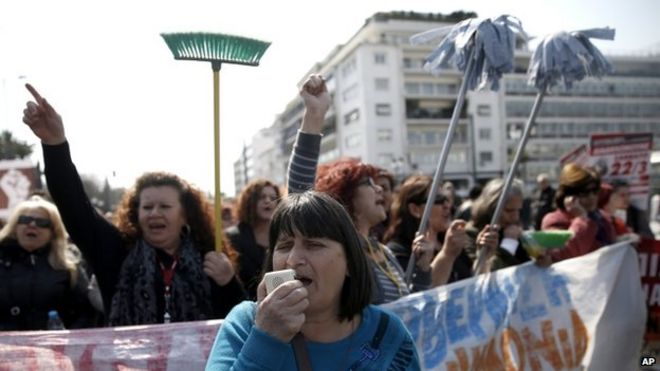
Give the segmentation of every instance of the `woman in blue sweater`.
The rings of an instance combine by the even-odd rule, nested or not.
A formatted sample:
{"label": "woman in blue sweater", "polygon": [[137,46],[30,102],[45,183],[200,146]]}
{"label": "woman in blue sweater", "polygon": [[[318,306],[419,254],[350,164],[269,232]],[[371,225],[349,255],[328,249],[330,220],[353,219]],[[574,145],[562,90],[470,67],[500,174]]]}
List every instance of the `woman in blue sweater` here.
{"label": "woman in blue sweater", "polygon": [[207,363],[206,370],[339,370],[358,369],[381,370],[420,370],[418,356],[411,336],[399,318],[385,310],[369,304],[373,285],[367,260],[357,232],[349,215],[339,203],[325,194],[311,191],[292,195],[281,202],[274,214],[269,233],[269,245],[265,271],[295,269],[295,279],[282,284],[267,295],[264,281],[258,286],[258,302],[244,302],[233,309],[222,324]]}

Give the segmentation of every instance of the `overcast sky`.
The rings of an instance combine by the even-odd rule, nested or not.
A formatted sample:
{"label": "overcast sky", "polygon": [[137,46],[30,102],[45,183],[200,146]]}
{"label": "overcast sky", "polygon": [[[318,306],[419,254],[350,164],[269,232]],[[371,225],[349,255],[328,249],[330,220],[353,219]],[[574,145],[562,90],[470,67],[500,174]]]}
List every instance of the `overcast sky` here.
{"label": "overcast sky", "polygon": [[[20,139],[37,144],[37,140],[21,121],[23,105],[30,97],[23,84],[30,81],[63,116],[73,158],[80,172],[108,178],[114,186],[128,186],[144,171],[163,170],[175,172],[207,191],[213,191],[213,155],[212,76],[210,63],[175,61],[159,34],[163,32],[208,31],[254,37],[273,42],[257,67],[224,65],[221,76],[221,142],[222,190],[230,195],[234,193],[233,164],[240,154],[243,143],[260,129],[271,125],[275,117],[297,93],[296,84],[314,63],[323,59],[335,45],[346,42],[374,12],[396,10],[449,13],[456,10],[475,11],[481,18],[509,14],[519,17],[528,33],[539,36],[556,31],[608,26],[616,28],[616,41],[596,43],[604,52],[635,52],[659,48],[660,0],[603,1],[599,0],[556,0],[543,5],[534,1],[463,1],[459,2],[412,0],[351,1],[339,0],[322,2],[285,0],[273,1],[123,1],[49,1],[23,0],[1,3],[0,8],[0,130],[9,129]],[[40,145],[35,145],[34,161],[41,160]]]}

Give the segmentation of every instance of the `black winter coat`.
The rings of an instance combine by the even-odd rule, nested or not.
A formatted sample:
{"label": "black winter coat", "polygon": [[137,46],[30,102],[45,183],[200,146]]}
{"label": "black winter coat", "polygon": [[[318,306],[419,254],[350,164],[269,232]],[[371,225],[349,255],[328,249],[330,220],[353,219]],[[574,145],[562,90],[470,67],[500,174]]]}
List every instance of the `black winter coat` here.
{"label": "black winter coat", "polygon": [[90,303],[88,295],[88,287],[89,281],[84,269],[79,268],[75,286],[71,286],[69,271],[54,269],[48,261],[50,245],[33,252],[29,252],[20,247],[16,240],[8,239],[0,243],[0,331],[33,330],[47,330],[48,311],[57,310],[66,328],[83,328],[95,325],[99,314]]}

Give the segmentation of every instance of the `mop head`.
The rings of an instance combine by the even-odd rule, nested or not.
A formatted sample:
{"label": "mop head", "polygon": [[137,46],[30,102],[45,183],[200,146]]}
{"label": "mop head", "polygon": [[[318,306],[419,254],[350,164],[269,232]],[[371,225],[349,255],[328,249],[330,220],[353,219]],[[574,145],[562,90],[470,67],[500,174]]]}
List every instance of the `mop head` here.
{"label": "mop head", "polygon": [[410,40],[412,44],[416,45],[429,42],[438,38],[443,37],[439,44],[425,60],[424,68],[436,75],[453,66],[465,73],[469,56],[473,55],[475,66],[469,75],[464,76],[468,84],[467,88],[471,90],[488,88],[495,91],[499,89],[499,80],[503,73],[513,72],[514,64],[514,53],[517,37],[521,38],[526,44],[529,38],[523,29],[520,20],[511,16],[503,15],[493,20],[489,19],[479,20],[475,18],[465,20],[455,25],[433,29],[419,34],[413,35]]}
{"label": "mop head", "polygon": [[533,53],[528,70],[529,79],[528,83],[535,86],[540,91],[552,88],[562,81],[568,90],[572,87],[573,82],[582,80],[587,76],[600,77],[613,71],[613,67],[598,49],[590,42],[589,38],[613,40],[615,35],[615,30],[610,28],[599,28],[570,32],[559,32],[545,37]]}
{"label": "mop head", "polygon": [[237,36],[221,34],[203,33],[165,33],[161,35],[172,52],[175,59],[184,60],[211,61],[209,62],[239,64],[257,66],[261,58],[271,43],[254,39]]}

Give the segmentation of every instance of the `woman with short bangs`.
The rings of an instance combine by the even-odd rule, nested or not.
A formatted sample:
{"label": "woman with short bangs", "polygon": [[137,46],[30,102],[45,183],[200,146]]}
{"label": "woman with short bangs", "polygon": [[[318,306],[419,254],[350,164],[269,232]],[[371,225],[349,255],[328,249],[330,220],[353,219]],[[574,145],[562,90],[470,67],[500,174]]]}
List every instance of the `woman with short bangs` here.
{"label": "woman with short bangs", "polygon": [[205,198],[202,192],[174,174],[159,172],[146,173],[137,179],[135,185],[124,194],[116,216],[116,227],[95,211],[85,193],[78,173],[72,161],[61,117],[31,86],[26,86],[37,102],[28,102],[22,119],[42,142],[48,188],[62,216],[71,237],[95,272],[105,307],[109,312],[109,323],[113,326],[163,323],[221,318],[246,296],[234,272],[235,253],[226,242],[222,254],[214,251],[213,207]]}
{"label": "woman with short bangs", "polygon": [[206,366],[206,370],[250,370],[257,369],[280,370],[390,370],[420,370],[418,356],[410,334],[398,317],[385,309],[369,304],[372,286],[368,262],[351,218],[340,204],[327,195],[311,191],[292,195],[282,201],[276,210],[270,227],[268,252],[266,260],[266,272],[285,269],[295,269],[295,279],[281,284],[267,295],[264,280],[258,286],[258,302],[246,301],[232,310],[220,328]]}
{"label": "woman with short bangs", "polygon": [[239,254],[238,261],[239,276],[247,291],[250,299],[256,299],[256,290],[260,280],[268,243],[268,232],[272,216],[277,203],[281,197],[278,187],[267,179],[256,179],[247,184],[238,197],[235,209],[235,216],[238,221],[236,226],[226,229],[226,233],[233,246]]}
{"label": "woman with short bangs", "polygon": [[38,196],[34,196],[17,205],[10,216],[7,223],[0,231],[0,331],[35,330],[47,330],[48,311],[56,309],[66,328],[74,329],[93,326],[98,315],[89,300],[89,281],[86,273],[79,263],[74,246],[68,246],[66,232],[58,211],[54,205]]}
{"label": "woman with short bangs", "polygon": [[563,249],[552,251],[551,256],[553,261],[557,261],[577,257],[596,250],[601,247],[613,243],[615,239],[614,229],[609,220],[598,211],[598,198],[600,186],[600,178],[596,172],[592,170],[570,162],[562,168],[559,180],[559,185],[555,198],[558,209],[546,215],[542,222],[542,230],[551,230],[556,229],[572,231],[574,234]]}

